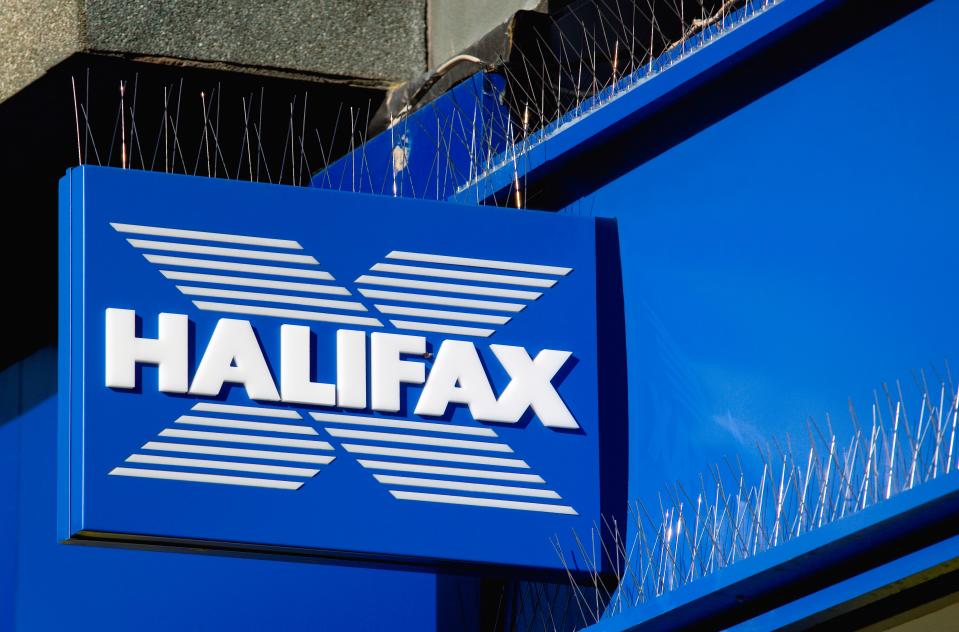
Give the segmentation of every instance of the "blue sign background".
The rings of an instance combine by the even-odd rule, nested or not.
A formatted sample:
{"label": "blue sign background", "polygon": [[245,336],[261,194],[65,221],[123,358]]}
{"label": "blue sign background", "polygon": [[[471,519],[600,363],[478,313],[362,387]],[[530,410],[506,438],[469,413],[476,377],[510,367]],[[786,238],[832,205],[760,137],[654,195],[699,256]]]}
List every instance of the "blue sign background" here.
{"label": "blue sign background", "polygon": [[[70,506],[61,523],[61,537],[106,534],[288,549],[310,549],[349,554],[474,563],[516,564],[549,569],[563,568],[549,540],[554,534],[587,533],[599,513],[599,433],[597,406],[595,220],[498,209],[473,210],[452,205],[276,186],[87,167],[72,170],[63,181],[61,222],[72,243],[61,275],[64,336],[61,377],[71,390],[63,392],[61,507]],[[497,395],[510,380],[488,348],[489,343],[524,346],[533,358],[542,348],[573,351],[573,358],[553,383],[582,427],[582,432],[548,429],[528,413],[517,425],[488,424],[516,453],[488,455],[522,459],[554,490],[579,514],[568,515],[398,500],[349,454],[316,423],[317,439],[333,442],[336,459],[296,491],[113,476],[107,474],[152,440],[201,398],[159,393],[155,366],[143,366],[136,390],[105,388],[105,309],[134,309],[142,321],[141,337],[156,338],[158,312],[186,313],[194,327],[191,378],[219,317],[246,319],[252,321],[278,384],[280,324],[309,324],[316,337],[317,381],[335,382],[335,330],[362,327],[200,311],[125,239],[144,236],[119,234],[109,222],[293,239],[327,271],[372,311],[386,326],[374,330],[418,335],[422,332],[396,330],[357,293],[352,282],[393,249],[570,267],[574,270],[487,338],[473,338]],[[421,387],[405,386],[408,408],[393,418],[449,423],[411,415]],[[219,403],[251,405],[242,386],[225,386]],[[455,424],[479,427],[462,405],[446,417]],[[464,337],[423,332],[435,353],[443,339]],[[429,462],[433,465],[471,467],[458,463]],[[309,407],[295,406],[304,416]]]}

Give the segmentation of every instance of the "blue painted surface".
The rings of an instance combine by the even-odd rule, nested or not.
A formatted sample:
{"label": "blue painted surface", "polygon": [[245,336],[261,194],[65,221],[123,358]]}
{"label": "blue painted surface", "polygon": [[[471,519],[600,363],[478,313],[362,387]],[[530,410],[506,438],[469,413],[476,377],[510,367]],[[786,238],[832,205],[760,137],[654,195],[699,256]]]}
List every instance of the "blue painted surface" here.
{"label": "blue painted surface", "polygon": [[[795,613],[833,606],[840,597],[847,600],[856,595],[853,589],[874,590],[882,571],[871,569],[846,580],[841,574],[852,572],[862,562],[861,557],[873,557],[867,563],[881,565],[889,553],[902,545],[903,540],[914,540],[917,548],[923,548],[918,532],[942,528],[943,523],[952,526],[959,501],[959,472],[953,472],[840,520],[809,532],[753,557],[742,560],[590,627],[593,632],[642,629],[662,630],[683,629],[707,621],[739,606],[739,601],[780,599],[794,589],[794,582],[817,578],[845,579],[835,587],[799,599],[802,605],[784,606],[784,610]],[[893,568],[915,570],[914,561],[904,557],[888,563]],[[949,561],[940,552],[952,550],[952,545],[939,546],[938,542],[928,547],[937,552],[938,563]],[[919,558],[931,566],[930,555],[920,553]],[[888,582],[900,580],[902,575],[889,574]],[[775,615],[761,620],[776,621]]]}
{"label": "blue painted surface", "polygon": [[[687,478],[724,454],[750,453],[754,442],[775,433],[803,434],[805,415],[844,414],[848,395],[864,414],[872,391],[884,380],[903,379],[907,388],[916,369],[956,356],[953,242],[958,220],[952,189],[959,125],[953,116],[959,92],[951,77],[959,46],[949,27],[959,18],[957,3],[939,0],[564,210],[568,213],[618,218],[627,308],[633,496],[650,496],[666,481]],[[125,629],[135,619],[140,629],[233,624],[233,628],[392,627],[400,620],[413,630],[433,627],[436,579],[426,575],[190,555],[55,545],[52,456],[55,410],[49,401],[25,417],[0,428],[5,443],[15,427],[24,433],[21,474],[29,481],[21,516],[21,531],[34,534],[21,540],[16,613],[21,629]],[[814,596],[802,608],[828,606],[830,599]],[[209,601],[196,600],[197,591],[208,590]],[[10,554],[0,548],[4,570]]]}
{"label": "blue painted surface", "polygon": [[[61,304],[72,304],[70,346],[62,345],[61,366],[71,366],[70,385],[70,513],[67,537],[87,531],[352,553],[366,557],[527,566],[564,572],[550,538],[563,533],[565,547],[574,548],[570,530],[587,531],[599,517],[600,470],[594,220],[498,209],[470,210],[434,202],[89,167],[70,171],[71,197],[63,202],[64,220],[73,226],[72,287],[64,284]],[[531,358],[548,348],[573,353],[552,382],[580,427],[568,430],[547,427],[530,408],[518,423],[480,423],[463,404],[451,404],[444,415],[413,414],[424,386],[403,386],[399,413],[373,413],[369,403],[361,410],[295,404],[284,407],[306,421],[288,421],[313,434],[269,433],[269,423],[254,429],[177,423],[198,402],[275,406],[284,404],[251,400],[241,385],[228,385],[215,397],[160,393],[155,366],[144,366],[135,390],[105,386],[105,313],[110,308],[133,309],[142,320],[142,338],[156,338],[158,313],[186,314],[195,328],[191,380],[220,319],[249,319],[279,386],[280,324],[309,325],[315,336],[315,382],[336,382],[337,330],[425,336],[435,359],[418,359],[429,375],[441,360],[446,339],[473,342],[498,397],[514,380],[492,353],[490,344],[523,346]],[[200,310],[185,296],[157,268],[210,275],[211,270],[148,262],[143,255],[169,256],[170,244],[223,248],[222,242],[117,233],[112,223],[292,239],[303,247],[294,256],[314,256],[334,279],[320,283],[351,294],[332,297],[367,306],[362,312],[234,299],[207,299],[222,307],[298,309],[331,318],[363,318],[373,324],[305,321],[294,311],[263,315]],[[353,280],[364,274],[420,282],[460,283],[476,289],[492,273],[490,291],[542,293],[487,336],[405,330],[390,323],[410,320],[434,326],[483,326],[472,322],[381,313],[373,304],[395,301],[364,299]],[[292,452],[335,457],[308,480],[240,472],[242,476],[304,484],[294,491],[109,475],[117,467],[148,469],[150,473],[211,473],[203,469],[124,462],[132,452],[171,457],[170,450],[143,449],[147,441],[223,448],[291,451],[289,446],[255,444],[259,441],[309,441]],[[370,472],[356,459],[403,460],[400,456],[356,455],[354,443],[374,449],[425,450],[410,465],[466,467],[541,476],[545,485],[437,474],[411,474],[417,480],[498,486],[482,490],[379,483],[372,474],[407,475],[403,472]],[[369,272],[392,250],[564,267],[573,270],[565,275],[439,265],[392,259],[381,265],[414,266],[409,274],[402,269]],[[441,424],[440,432],[311,422],[310,411]],[[511,508],[400,500],[391,491],[441,494],[442,499],[537,503]],[[291,256],[262,246],[225,244],[257,256]],[[179,283],[235,291],[222,277]],[[185,253],[208,263],[237,258],[219,252]],[[465,281],[422,274],[429,271],[478,275]],[[310,299],[316,296],[293,288],[271,293]],[[559,496],[516,495],[517,487]],[[143,249],[132,248],[127,237],[148,239]],[[200,431],[207,438],[177,437],[175,433]],[[465,428],[485,435],[444,434]],[[211,271],[243,279],[255,274]],[[172,456],[211,459],[174,450]],[[462,296],[456,289],[428,293]],[[310,445],[326,446],[327,452],[310,452]],[[288,269],[308,267],[265,261]],[[440,308],[469,315],[471,310]]]}
{"label": "blue painted surface", "polygon": [[63,545],[57,542],[55,493],[56,477],[53,454],[56,437],[57,413],[55,399],[49,399],[3,427],[5,433],[15,429],[22,435],[18,545],[19,557],[16,579],[16,630],[114,630],[225,629],[248,630],[281,629],[385,629],[400,622],[413,628],[432,629],[436,620],[436,575],[223,556]]}
{"label": "blue painted surface", "polygon": [[[955,281],[956,259],[952,236],[959,227],[959,204],[952,192],[959,123],[952,114],[959,95],[955,82],[943,81],[959,54],[959,43],[946,26],[959,16],[959,5],[939,0],[718,123],[566,209],[565,213],[617,218],[619,227],[628,330],[631,429],[643,439],[631,442],[630,496],[649,498],[665,481],[686,480],[726,454],[751,453],[756,442],[791,433],[793,440],[805,436],[805,419],[831,413],[838,432],[849,432],[847,398],[852,398],[863,417],[868,415],[873,389],[898,378],[911,390],[914,372],[957,357],[959,338],[952,323],[959,299],[949,288]],[[918,65],[896,53],[906,49],[923,50],[924,63]]]}
{"label": "blue painted surface", "polygon": [[583,150],[622,132],[624,126],[667,107],[677,99],[742,59],[815,18],[823,11],[836,4],[836,0],[789,0],[762,10],[750,5],[729,14],[722,23],[716,22],[685,45],[693,52],[684,55],[681,47],[662,54],[651,66],[652,75],[645,77],[645,69],[638,70],[635,77],[627,77],[585,101],[576,108],[522,142],[526,147],[518,160],[510,160],[509,150],[489,161],[492,167],[474,184],[462,187],[447,198],[452,201],[468,204],[501,196],[513,185],[516,170],[521,181],[554,171],[562,162],[575,161]]}
{"label": "blue painted surface", "polygon": [[959,557],[959,536],[955,536],[900,558],[818,592],[749,620],[729,629],[736,632],[762,631],[787,625],[815,615],[828,608],[842,605],[862,595],[887,587],[892,583],[907,580],[914,576],[930,571],[936,571],[938,566],[952,562]]}
{"label": "blue painted surface", "polygon": [[[477,73],[419,110],[403,118],[393,126],[333,163],[313,177],[312,185],[319,188],[421,199],[444,200],[477,176],[487,162],[504,151],[516,123],[511,123],[508,108],[503,104],[504,77],[494,74]],[[476,159],[475,156],[487,156],[486,160]]]}
{"label": "blue painted surface", "polygon": [[[827,412],[839,437],[850,436],[849,397],[867,424],[874,390],[900,379],[917,416],[920,397],[915,381],[921,368],[935,385],[959,350],[953,319],[959,300],[949,289],[955,282],[956,258],[952,235],[959,229],[959,209],[953,191],[959,125],[952,113],[959,98],[957,84],[947,80],[959,48],[947,25],[959,17],[959,5],[940,0],[927,6],[566,208],[563,212],[617,218],[623,265],[628,347],[631,437],[630,450],[630,495],[656,506],[656,492],[674,480],[698,490],[695,473],[736,454],[746,455],[746,468],[756,467],[755,444],[787,437],[800,454],[807,438],[806,418],[812,416],[824,429]],[[913,64],[896,51],[922,49],[924,64]]]}
{"label": "blue painted surface", "polygon": [[[20,460],[20,428],[18,424],[0,422],[0,629],[13,629],[15,613],[18,560],[18,519]],[[2,419],[7,420],[19,415],[19,366],[14,366],[0,372],[0,406],[4,408]]]}

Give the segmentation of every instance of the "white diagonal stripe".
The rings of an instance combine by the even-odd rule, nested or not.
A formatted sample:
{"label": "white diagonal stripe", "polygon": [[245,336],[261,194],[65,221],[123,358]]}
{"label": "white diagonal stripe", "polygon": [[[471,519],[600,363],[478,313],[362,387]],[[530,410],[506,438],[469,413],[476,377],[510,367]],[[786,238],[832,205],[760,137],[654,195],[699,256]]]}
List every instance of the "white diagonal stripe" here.
{"label": "white diagonal stripe", "polygon": [[564,505],[556,505],[523,501],[516,501],[430,493],[390,490],[391,494],[398,499],[471,506],[487,507],[573,515],[579,515],[572,507]]}
{"label": "white diagonal stripe", "polygon": [[309,435],[319,434],[311,427],[303,425],[295,425],[270,422],[258,422],[228,419],[182,415],[174,423],[195,425],[265,431]]}
{"label": "white diagonal stripe", "polygon": [[334,450],[328,442],[315,440],[294,439],[256,435],[236,434],[216,432],[197,431],[176,429],[165,429],[159,433],[160,436],[217,441],[281,446],[320,450]]}
{"label": "white diagonal stripe", "polygon": [[394,485],[431,488],[506,495],[523,496],[552,499],[561,499],[561,496],[552,490],[467,482],[399,476],[375,474],[374,478],[379,482],[386,485]]}
{"label": "white diagonal stripe", "polygon": [[497,324],[505,324],[510,321],[510,317],[443,310],[439,310],[379,304],[374,305],[381,313],[409,316],[471,322]]}
{"label": "white diagonal stripe", "polygon": [[360,303],[351,301],[343,301],[332,299],[325,299],[257,292],[177,285],[176,287],[185,295],[198,296],[267,302],[271,302],[336,309],[367,312],[367,308]]}
{"label": "white diagonal stripe", "polygon": [[367,417],[327,413],[315,413],[311,412],[310,416],[317,421],[346,424],[403,429],[491,437],[499,436],[491,428],[462,426],[448,423],[415,422],[374,417]]}
{"label": "white diagonal stripe", "polygon": [[501,471],[426,465],[407,463],[372,460],[358,459],[358,462],[363,468],[454,476],[473,478],[485,478],[497,480],[506,480],[531,483],[545,483],[544,479],[538,475]]}
{"label": "white diagonal stripe", "polygon": [[209,483],[280,489],[296,490],[302,486],[302,482],[222,475],[160,470],[154,470],[138,468],[115,467],[109,474],[114,475],[132,477]]}
{"label": "white diagonal stripe", "polygon": [[480,337],[490,337],[496,330],[461,326],[398,320],[390,320],[391,324],[400,329],[431,332]]}
{"label": "white diagonal stripe", "polygon": [[318,469],[268,465],[263,464],[188,458],[172,457],[153,455],[134,454],[125,459],[128,462],[187,467],[193,467],[207,469],[216,469],[274,474],[289,476],[312,477],[319,473]]}
{"label": "white diagonal stripe", "polygon": [[455,453],[374,446],[355,444],[342,444],[343,448],[352,453],[380,455],[406,458],[458,462],[529,469],[529,465],[524,460]]}
{"label": "white diagonal stripe", "polygon": [[534,300],[542,296],[541,292],[491,287],[449,283],[367,275],[362,275],[356,279],[355,283],[364,283],[374,285],[380,285],[447,292],[453,293],[482,295],[527,300]]}
{"label": "white diagonal stripe", "polygon": [[323,280],[334,280],[333,276],[326,271],[255,264],[207,259],[199,259],[174,256],[143,253],[144,257],[150,262],[158,265],[162,265],[245,272],[281,276],[285,276]]}
{"label": "white diagonal stripe", "polygon": [[128,224],[110,222],[111,226],[119,232],[124,233],[189,239],[282,248],[301,250],[302,246],[298,242],[290,240],[212,232]]}
{"label": "white diagonal stripe", "polygon": [[222,404],[205,402],[201,402],[193,405],[192,410],[196,411],[211,412],[219,412],[235,414],[292,419],[302,419],[301,415],[296,410],[236,405]]}
{"label": "white diagonal stripe", "polygon": [[189,453],[272,460],[299,462],[319,464],[327,464],[333,461],[336,457],[327,455],[309,454],[290,452],[233,448],[217,446],[156,442],[151,441],[143,445],[140,449],[160,451]]}
{"label": "white diagonal stripe", "polygon": [[127,241],[136,248],[154,250],[191,253],[240,258],[266,260],[282,262],[311,264],[315,265],[319,263],[314,257],[307,255],[274,252],[200,245],[176,242],[167,242],[151,240],[129,239]]}
{"label": "white diagonal stripe", "polygon": [[549,288],[556,284],[556,279],[547,279],[467,271],[393,264],[378,263],[371,267],[372,271],[384,272],[465,280],[536,287]]}
{"label": "white diagonal stripe", "polygon": [[385,258],[392,259],[473,267],[508,270],[523,272],[560,275],[565,276],[573,270],[567,267],[554,266],[484,259],[398,251],[392,251]]}
{"label": "white diagonal stripe", "polygon": [[506,444],[456,439],[451,439],[440,437],[377,432],[326,427],[325,429],[331,436],[339,438],[358,439],[377,441],[447,447],[484,451],[512,453],[512,448]]}
{"label": "white diagonal stripe", "polygon": [[360,288],[359,292],[367,298],[431,304],[509,312],[520,312],[527,306],[525,304],[513,303],[431,295]]}
{"label": "white diagonal stripe", "polygon": [[375,327],[381,327],[382,323],[375,318],[301,310],[286,309],[204,301],[193,301],[197,308],[206,311],[216,311],[230,313],[267,316],[324,322],[330,322]]}
{"label": "white diagonal stripe", "polygon": [[345,287],[282,281],[278,281],[266,279],[196,273],[168,270],[160,270],[161,274],[166,278],[171,280],[222,284],[266,288],[336,295],[351,295]]}

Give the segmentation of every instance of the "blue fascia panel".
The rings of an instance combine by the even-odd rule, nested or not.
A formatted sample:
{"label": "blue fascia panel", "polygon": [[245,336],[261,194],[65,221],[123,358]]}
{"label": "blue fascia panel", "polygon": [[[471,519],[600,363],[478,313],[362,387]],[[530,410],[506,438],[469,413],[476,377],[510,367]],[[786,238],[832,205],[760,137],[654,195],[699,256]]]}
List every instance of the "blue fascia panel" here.
{"label": "blue fascia panel", "polygon": [[[715,24],[688,44],[695,50],[685,53],[679,48],[664,54],[653,63],[657,73],[631,88],[629,84],[636,76],[626,77],[513,147],[508,137],[510,111],[502,101],[505,79],[496,73],[478,73],[320,171],[312,178],[313,187],[438,200],[474,205],[508,191],[517,179],[525,182],[549,171],[555,163],[573,160],[580,153],[620,133],[623,128],[669,106],[675,100],[805,24],[842,0],[784,0],[761,11],[750,6],[726,17],[724,34]],[[476,156],[489,155],[486,172],[482,174]]]}
{"label": "blue fascia panel", "polygon": [[131,545],[61,545],[56,538],[56,467],[52,460],[57,428],[57,400],[52,397],[0,425],[0,457],[13,452],[16,477],[2,484],[12,483],[16,514],[12,525],[0,524],[0,534],[12,534],[12,559],[0,545],[0,630],[95,632],[107,630],[136,630],[140,632],[166,632],[170,630],[281,630],[293,632],[323,630],[439,630],[451,604],[459,604],[458,593],[468,595],[469,585],[451,587],[454,596],[445,604],[436,597],[444,575],[351,565],[327,564],[207,551],[200,548],[167,550]]}
{"label": "blue fascia panel", "polygon": [[422,199],[444,200],[476,175],[480,167],[474,162],[477,155],[497,156],[507,149],[508,110],[501,100],[506,81],[499,75],[480,72],[473,75],[437,99],[399,120],[391,127],[334,162],[313,176],[312,186],[318,188]]}
{"label": "blue fascia panel", "polygon": [[875,593],[897,582],[910,582],[918,575],[938,574],[949,563],[959,558],[959,534],[893,561],[768,612],[730,628],[734,632],[764,631],[793,624],[818,615],[824,615],[828,618],[830,610],[850,610],[856,607],[853,602],[871,593]]}
{"label": "blue fascia panel", "polygon": [[[508,190],[515,178],[535,178],[540,173],[549,170],[552,162],[571,160],[579,153],[619,133],[623,128],[666,107],[678,98],[718,75],[729,67],[794,31],[834,5],[841,0],[783,0],[719,37],[715,37],[715,27],[705,36],[715,38],[707,44],[679,59],[675,59],[674,64],[631,89],[613,95],[611,89],[594,97],[594,101],[607,100],[603,106],[584,116],[580,113],[588,104],[580,107],[538,133],[539,139],[534,137],[524,142],[527,146],[520,160],[510,161],[505,157],[492,161],[501,165],[470,186],[462,189],[447,199],[451,202],[472,203],[476,198],[486,199]],[[659,66],[670,62],[657,60]],[[735,21],[731,16],[726,22]]]}
{"label": "blue fascia panel", "polygon": [[624,613],[610,617],[589,628],[595,632],[648,629],[676,629],[689,626],[725,627],[766,610],[801,598],[831,581],[843,581],[897,558],[903,559],[918,548],[943,540],[955,533],[955,517],[959,511],[959,472],[955,472],[908,491],[751,558],[745,559]]}

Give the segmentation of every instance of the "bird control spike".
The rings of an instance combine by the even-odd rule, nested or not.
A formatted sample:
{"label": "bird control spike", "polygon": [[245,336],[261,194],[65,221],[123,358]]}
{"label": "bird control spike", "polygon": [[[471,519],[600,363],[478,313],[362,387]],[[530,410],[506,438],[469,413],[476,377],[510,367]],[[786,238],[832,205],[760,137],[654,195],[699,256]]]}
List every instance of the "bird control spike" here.
{"label": "bird control spike", "polygon": [[[929,394],[936,391],[920,382],[920,397],[907,401],[900,385],[897,400],[888,402],[892,411],[891,427],[884,429],[877,398],[871,406],[872,423],[864,428],[859,425],[855,408],[850,405],[851,438],[843,439],[830,428],[825,436],[810,419],[810,445],[795,449],[790,439],[783,446],[774,438],[775,456],[768,446],[757,445],[760,476],[750,485],[741,466],[728,468],[739,481],[732,487],[725,483],[718,466],[708,467],[709,475],[699,477],[699,492],[694,500],[679,483],[659,494],[659,509],[655,518],[640,499],[629,503],[625,514],[631,526],[624,530],[612,515],[591,530],[589,541],[574,533],[578,551],[561,549],[558,539],[553,545],[569,575],[570,612],[587,614],[585,624],[606,618],[642,604],[746,558],[753,557],[818,528],[949,473],[955,465],[954,434],[959,415],[959,392],[942,380],[934,398]],[[574,568],[588,572],[588,582],[574,576]],[[910,408],[918,413],[910,419],[906,412]],[[545,629],[565,629],[547,625]]]}

